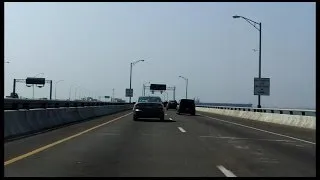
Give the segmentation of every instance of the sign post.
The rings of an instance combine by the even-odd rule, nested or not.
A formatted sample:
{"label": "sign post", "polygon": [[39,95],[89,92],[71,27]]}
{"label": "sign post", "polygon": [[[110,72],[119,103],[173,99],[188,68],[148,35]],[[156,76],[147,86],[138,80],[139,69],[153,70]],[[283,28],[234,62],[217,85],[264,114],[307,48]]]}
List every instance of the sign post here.
{"label": "sign post", "polygon": [[270,96],[270,78],[254,78],[254,95],[257,95]]}
{"label": "sign post", "polygon": [[127,97],[133,97],[133,89],[128,89],[127,87],[125,95]]}

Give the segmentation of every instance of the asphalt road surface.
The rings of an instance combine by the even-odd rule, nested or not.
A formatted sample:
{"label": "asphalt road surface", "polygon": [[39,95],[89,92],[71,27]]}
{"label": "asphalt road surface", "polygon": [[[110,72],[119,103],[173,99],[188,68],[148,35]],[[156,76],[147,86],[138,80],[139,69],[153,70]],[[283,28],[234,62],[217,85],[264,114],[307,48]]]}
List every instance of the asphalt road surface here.
{"label": "asphalt road surface", "polygon": [[81,176],[88,177],[129,177],[206,177],[283,177],[287,176],[316,177],[316,144],[315,131],[273,125],[204,113],[199,112],[196,116],[178,115],[173,111],[166,111],[165,122],[161,122],[157,119],[151,119],[139,121],[133,121],[131,111],[120,113],[69,126],[29,137],[5,143],[4,147],[5,153],[4,172],[6,177],[12,176],[77,177]]}

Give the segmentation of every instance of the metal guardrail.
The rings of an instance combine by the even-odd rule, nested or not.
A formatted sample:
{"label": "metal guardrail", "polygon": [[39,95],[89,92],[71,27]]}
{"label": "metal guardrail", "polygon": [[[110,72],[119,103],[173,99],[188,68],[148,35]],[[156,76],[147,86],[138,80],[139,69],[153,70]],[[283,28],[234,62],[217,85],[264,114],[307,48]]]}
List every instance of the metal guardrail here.
{"label": "metal guardrail", "polygon": [[197,104],[196,102],[196,105],[207,106],[214,106],[229,107],[239,107],[248,108],[252,108],[253,106],[252,104],[248,104],[234,103],[202,103],[198,102]]}
{"label": "metal guardrail", "polygon": [[100,106],[117,105],[134,104],[132,103],[113,103],[109,102],[91,101],[79,101],[51,100],[31,100],[17,99],[11,98],[9,99],[4,99],[4,110],[10,110],[29,109],[47,108],[51,108],[70,107],[75,107],[94,106]]}
{"label": "metal guardrail", "polygon": [[254,108],[236,107],[216,106],[197,105],[196,105],[196,107],[210,108],[221,109],[234,110],[243,111],[247,111],[265,113],[269,113],[286,114],[293,115],[310,116],[316,116],[316,110],[312,110],[294,109],[282,109],[264,108]]}

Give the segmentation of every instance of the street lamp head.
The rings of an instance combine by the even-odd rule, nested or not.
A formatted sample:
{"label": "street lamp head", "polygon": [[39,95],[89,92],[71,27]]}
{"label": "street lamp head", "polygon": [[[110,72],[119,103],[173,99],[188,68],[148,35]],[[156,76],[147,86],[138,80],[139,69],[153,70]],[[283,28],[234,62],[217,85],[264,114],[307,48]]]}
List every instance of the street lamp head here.
{"label": "street lamp head", "polygon": [[36,77],[40,75],[44,75],[44,73],[39,73],[33,77]]}
{"label": "street lamp head", "polygon": [[240,16],[236,15],[234,15],[233,18],[240,18]]}
{"label": "street lamp head", "polygon": [[63,81],[65,80],[60,80],[56,82],[56,84]]}
{"label": "street lamp head", "polygon": [[131,65],[135,65],[137,63],[145,61],[146,60],[138,60],[133,62],[132,61]]}

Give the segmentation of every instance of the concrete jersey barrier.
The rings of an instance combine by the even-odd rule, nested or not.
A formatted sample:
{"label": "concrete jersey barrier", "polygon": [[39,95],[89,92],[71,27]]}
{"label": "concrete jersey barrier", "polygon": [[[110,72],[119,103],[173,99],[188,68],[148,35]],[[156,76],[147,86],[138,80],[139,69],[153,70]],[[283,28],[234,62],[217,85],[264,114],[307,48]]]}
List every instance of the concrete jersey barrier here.
{"label": "concrete jersey barrier", "polygon": [[110,114],[132,109],[131,103],[126,105],[111,105],[105,106],[83,107],[61,108],[33,109],[31,110],[10,110],[4,112],[4,137],[5,139],[17,137],[28,134],[33,133],[63,125],[74,122],[85,120],[91,118]]}
{"label": "concrete jersey barrier", "polygon": [[196,110],[200,112],[205,112],[223,115],[241,118],[260,121],[285,125],[299,127],[299,128],[316,129],[316,117],[314,116],[306,116],[298,115],[282,114],[268,113],[262,112],[264,113],[258,112],[246,111],[230,110],[226,109],[208,108],[200,107],[196,107]]}

